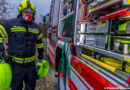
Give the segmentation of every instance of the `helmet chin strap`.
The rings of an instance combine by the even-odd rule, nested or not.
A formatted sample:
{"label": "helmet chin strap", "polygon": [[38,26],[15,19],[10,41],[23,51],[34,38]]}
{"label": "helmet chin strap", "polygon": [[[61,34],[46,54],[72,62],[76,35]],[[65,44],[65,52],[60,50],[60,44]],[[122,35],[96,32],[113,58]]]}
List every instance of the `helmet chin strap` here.
{"label": "helmet chin strap", "polygon": [[34,16],[32,16],[28,14],[22,14],[22,18],[27,21],[31,21],[33,17]]}

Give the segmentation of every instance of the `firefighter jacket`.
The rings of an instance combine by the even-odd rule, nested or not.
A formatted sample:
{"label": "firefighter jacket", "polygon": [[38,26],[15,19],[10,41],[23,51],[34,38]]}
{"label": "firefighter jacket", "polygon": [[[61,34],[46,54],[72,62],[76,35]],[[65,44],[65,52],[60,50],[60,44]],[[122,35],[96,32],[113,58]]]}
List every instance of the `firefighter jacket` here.
{"label": "firefighter jacket", "polygon": [[6,38],[8,38],[8,43],[9,47],[8,50],[8,54],[12,57],[15,62],[20,63],[26,63],[31,62],[35,60],[35,56],[36,48],[37,46],[37,50],[39,54],[38,58],[41,59],[43,59],[43,50],[44,52],[42,38],[43,37],[41,32],[37,24],[33,22],[34,21],[28,22],[26,21],[21,18],[16,18],[14,19],[8,20],[1,24],[0,27],[0,50],[1,52],[4,51],[3,39]]}

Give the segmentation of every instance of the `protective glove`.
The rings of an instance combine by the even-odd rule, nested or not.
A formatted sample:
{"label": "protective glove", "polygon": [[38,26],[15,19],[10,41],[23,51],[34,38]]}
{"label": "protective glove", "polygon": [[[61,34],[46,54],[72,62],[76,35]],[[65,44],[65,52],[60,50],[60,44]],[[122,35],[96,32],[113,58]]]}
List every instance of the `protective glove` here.
{"label": "protective glove", "polygon": [[5,62],[10,63],[12,62],[12,57],[10,55],[6,54],[5,54],[4,58]]}
{"label": "protective glove", "polygon": [[0,60],[4,60],[5,55],[4,51],[1,51],[0,54]]}
{"label": "protective glove", "polygon": [[40,61],[44,58],[43,54],[39,54],[38,57],[39,61]]}
{"label": "protective glove", "polygon": [[41,49],[38,49],[38,59],[41,60],[44,58],[43,53],[44,53],[44,49],[43,48],[39,48]]}

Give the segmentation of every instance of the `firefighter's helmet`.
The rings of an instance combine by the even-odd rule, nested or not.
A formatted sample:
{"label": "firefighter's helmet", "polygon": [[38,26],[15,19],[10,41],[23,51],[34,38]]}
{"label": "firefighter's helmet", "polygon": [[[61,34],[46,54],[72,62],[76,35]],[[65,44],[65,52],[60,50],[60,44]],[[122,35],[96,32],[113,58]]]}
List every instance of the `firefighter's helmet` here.
{"label": "firefighter's helmet", "polygon": [[1,63],[0,61],[0,90],[5,90],[3,89],[9,88],[12,80],[12,73],[11,68],[9,64],[4,62],[3,60]]}
{"label": "firefighter's helmet", "polygon": [[37,70],[37,74],[39,78],[43,78],[48,74],[49,70],[49,62],[46,60],[40,60],[36,65]]}
{"label": "firefighter's helmet", "polygon": [[19,15],[20,15],[22,11],[33,12],[35,16],[36,11],[35,7],[33,3],[34,2],[28,1],[30,0],[25,0],[21,2],[18,8],[18,11]]}

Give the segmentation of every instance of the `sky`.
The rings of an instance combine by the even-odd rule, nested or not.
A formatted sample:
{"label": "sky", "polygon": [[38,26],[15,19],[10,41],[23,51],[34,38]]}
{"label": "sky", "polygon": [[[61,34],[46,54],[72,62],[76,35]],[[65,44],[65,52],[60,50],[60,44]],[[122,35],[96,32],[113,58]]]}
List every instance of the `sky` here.
{"label": "sky", "polygon": [[[36,22],[39,22],[37,23],[42,22],[41,17],[42,16],[43,16],[48,13],[49,13],[50,9],[51,0],[29,0],[33,2],[36,8],[36,17],[35,18]],[[14,4],[13,5],[15,4],[16,9],[11,11],[10,12],[11,16],[8,16],[8,19],[13,18],[15,18],[17,15],[18,9],[17,8],[19,4],[22,0],[8,0],[13,2],[10,2]]]}

